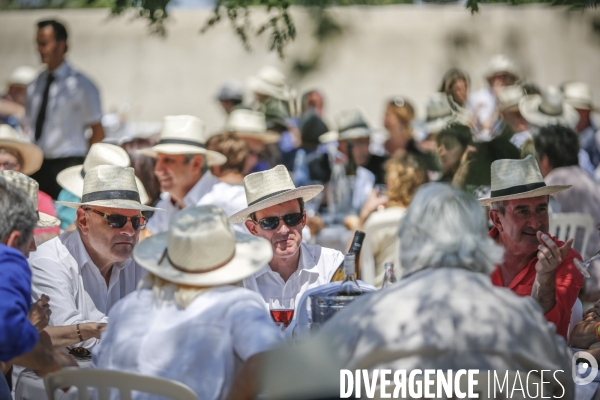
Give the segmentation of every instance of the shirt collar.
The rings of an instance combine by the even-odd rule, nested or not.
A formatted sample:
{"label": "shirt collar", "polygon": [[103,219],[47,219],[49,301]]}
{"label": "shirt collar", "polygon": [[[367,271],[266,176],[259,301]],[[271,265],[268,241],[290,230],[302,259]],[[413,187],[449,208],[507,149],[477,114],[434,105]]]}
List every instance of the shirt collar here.
{"label": "shirt collar", "polygon": [[[65,59],[57,69],[52,72],[56,80],[57,79],[63,79],[67,77],[70,73],[71,72],[71,68]],[[46,72],[50,73],[49,71]]]}
{"label": "shirt collar", "polygon": [[208,170],[187,194],[184,198],[184,202],[186,207],[195,206],[202,197],[209,192],[215,184],[219,182],[218,178],[217,178]]}
{"label": "shirt collar", "polygon": [[[310,248],[303,243],[301,243],[300,250],[300,255],[298,268],[297,270],[299,274],[303,271],[307,273],[312,273],[319,274],[317,266],[319,260],[316,258],[316,254],[312,252]],[[262,275],[269,272],[274,272],[268,263],[265,267],[254,275],[257,278]]]}

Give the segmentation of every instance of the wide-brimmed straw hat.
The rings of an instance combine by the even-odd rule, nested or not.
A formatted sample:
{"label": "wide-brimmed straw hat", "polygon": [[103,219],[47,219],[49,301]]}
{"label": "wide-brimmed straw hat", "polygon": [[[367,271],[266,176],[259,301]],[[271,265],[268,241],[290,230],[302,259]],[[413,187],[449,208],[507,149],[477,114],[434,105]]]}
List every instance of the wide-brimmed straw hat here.
{"label": "wide-brimmed straw hat", "polygon": [[0,170],[0,177],[3,177],[7,182],[9,184],[25,191],[31,199],[38,215],[38,221],[36,225],[37,228],[48,228],[60,225],[60,220],[38,210],[38,197],[39,185],[37,181],[20,172],[9,170]]}
{"label": "wide-brimmed straw hat", "polygon": [[456,119],[456,114],[449,103],[448,96],[444,93],[439,92],[431,95],[428,98],[426,106],[426,113],[425,130],[429,133],[438,133]]}
{"label": "wide-brimmed straw hat", "polygon": [[499,110],[503,112],[507,112],[518,111],[520,101],[525,95],[523,88],[519,85],[511,85],[509,86],[505,86],[501,88],[498,94],[498,106]]}
{"label": "wide-brimmed straw hat", "polygon": [[223,210],[215,206],[195,206],[186,208],[175,215],[170,223],[168,232],[151,236],[135,247],[133,257],[139,264],[153,274],[163,279],[177,284],[200,287],[223,285],[238,282],[262,269],[272,259],[272,248],[269,242],[265,239],[247,234],[236,232],[228,222],[227,217]]}
{"label": "wide-brimmed straw hat", "polygon": [[370,137],[372,132],[361,109],[348,109],[350,110],[345,110],[338,113],[335,120],[339,137],[339,140],[346,140]]}
{"label": "wide-brimmed straw hat", "polygon": [[[77,165],[65,169],[58,174],[56,179],[60,186],[78,197],[82,197],[84,182],[84,178],[87,172],[94,167],[100,165],[115,165],[123,167],[130,167],[130,160],[129,156],[125,150],[119,146],[107,143],[94,143],[91,147],[84,161],[83,165]],[[142,183],[136,175],[136,181],[140,197],[141,204],[148,204],[149,198]]]}
{"label": "wide-brimmed straw hat", "polygon": [[518,81],[520,77],[520,72],[515,63],[510,59],[504,55],[496,55],[491,58],[488,64],[485,71],[484,75],[488,80],[495,75],[502,73],[510,74]]}
{"label": "wide-brimmed straw hat", "polygon": [[156,158],[159,153],[175,155],[183,155],[200,154],[206,157],[209,166],[223,165],[226,161],[226,157],[220,153],[206,149],[206,143],[208,136],[205,129],[205,124],[197,117],[186,115],[168,116],[164,118],[159,143],[152,147],[138,150],[138,153]]}
{"label": "wide-brimmed straw hat", "polygon": [[291,89],[287,86],[285,75],[276,68],[271,66],[265,66],[256,75],[249,78],[248,80],[248,84],[252,92],[270,96],[282,100],[289,100],[292,96]]}
{"label": "wide-brimmed straw hat", "polygon": [[4,124],[0,124],[0,148],[8,148],[18,152],[23,160],[23,164],[20,171],[26,175],[31,175],[40,169],[44,158],[42,150],[34,144],[20,137],[16,130],[9,125]]}
{"label": "wide-brimmed straw hat", "polygon": [[532,95],[524,97],[519,104],[519,110],[522,116],[531,124],[540,127],[551,125],[559,125],[571,128],[575,128],[579,120],[579,114],[575,108],[564,101],[564,97],[561,91],[557,87],[551,86],[542,91],[542,95]]}
{"label": "wide-brimmed straw hat", "polygon": [[296,188],[290,175],[286,167],[282,165],[278,165],[272,169],[247,175],[244,179],[244,186],[248,207],[232,215],[228,220],[232,223],[239,223],[243,222],[253,213],[260,210],[295,199],[301,198],[305,201],[312,199],[322,191],[324,187],[321,185],[309,185]]}
{"label": "wide-brimmed straw hat", "polygon": [[100,165],[87,170],[84,180],[81,202],[67,202],[59,201],[55,203],[72,208],[78,208],[82,206],[96,206],[120,209],[130,209],[144,211],[165,211],[162,209],[148,206],[141,203],[135,176],[133,168],[110,165]]}
{"label": "wide-brimmed straw hat", "polygon": [[522,160],[504,159],[494,161],[491,166],[491,196],[486,198],[479,199],[483,205],[488,205],[494,202],[551,195],[561,192],[571,187],[573,185],[555,185],[547,186],[545,183],[535,158],[531,155]]}
{"label": "wide-brimmed straw hat", "polygon": [[565,102],[577,109],[592,110],[592,111],[596,110],[595,105],[594,107],[592,96],[592,92],[590,86],[583,82],[568,82],[562,86],[565,99]]}
{"label": "wide-brimmed straw hat", "polygon": [[280,135],[276,133],[267,130],[266,118],[264,113],[256,111],[244,109],[234,109],[229,115],[226,122],[224,130],[226,132],[235,132],[239,137],[258,140],[266,144],[276,143],[280,141]]}

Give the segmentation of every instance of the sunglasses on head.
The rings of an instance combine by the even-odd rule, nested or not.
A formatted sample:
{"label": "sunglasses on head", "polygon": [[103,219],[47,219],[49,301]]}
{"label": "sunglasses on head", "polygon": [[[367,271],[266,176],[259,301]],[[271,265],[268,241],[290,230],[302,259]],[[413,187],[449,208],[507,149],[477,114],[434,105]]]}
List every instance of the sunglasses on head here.
{"label": "sunglasses on head", "polygon": [[292,214],[287,214],[281,217],[276,216],[268,217],[263,218],[258,221],[252,221],[256,224],[260,225],[261,228],[265,230],[273,230],[279,227],[281,219],[288,227],[298,226],[296,225],[300,224],[303,218],[303,213],[290,213]]}
{"label": "sunglasses on head", "polygon": [[141,230],[145,228],[147,223],[147,218],[141,216],[127,217],[122,215],[116,214],[106,214],[96,210],[89,208],[85,209],[99,215],[106,220],[109,227],[114,228],[122,228],[126,225],[128,220],[131,220],[131,223],[134,230]]}

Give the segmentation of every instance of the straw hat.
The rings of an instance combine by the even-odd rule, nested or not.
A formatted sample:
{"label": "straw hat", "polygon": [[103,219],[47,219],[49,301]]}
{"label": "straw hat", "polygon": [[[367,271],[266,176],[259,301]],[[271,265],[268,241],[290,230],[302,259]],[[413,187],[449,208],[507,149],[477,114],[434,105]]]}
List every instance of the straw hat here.
{"label": "straw hat", "polygon": [[565,102],[577,109],[596,110],[593,104],[591,88],[586,83],[580,82],[570,82],[563,85],[563,91],[565,99]]}
{"label": "straw hat", "polygon": [[[130,167],[130,159],[126,151],[119,146],[106,143],[94,143],[91,147],[82,165],[73,166],[63,170],[58,174],[56,179],[60,186],[80,198],[83,192],[84,180],[87,171],[96,166],[101,165],[115,165],[123,167]],[[142,183],[137,176],[135,177],[140,197],[141,204],[147,204],[149,198]]]}
{"label": "straw hat", "polygon": [[551,125],[559,125],[574,128],[577,124],[579,120],[579,115],[575,108],[564,101],[564,97],[561,91],[557,87],[551,86],[542,91],[542,95],[533,95],[525,97],[519,102],[519,109],[523,117],[531,124],[541,127]]}
{"label": "straw hat", "polygon": [[240,223],[245,221],[250,214],[263,209],[295,199],[301,198],[307,201],[311,199],[321,192],[325,188],[321,185],[312,185],[296,188],[288,171],[284,165],[278,165],[272,169],[247,175],[244,179],[244,185],[248,207],[232,215],[228,220],[232,223]]}
{"label": "straw hat", "polygon": [[31,175],[40,169],[43,161],[43,152],[38,146],[21,138],[17,131],[9,125],[4,124],[0,124],[0,148],[8,148],[17,151],[23,160],[23,164],[21,167],[21,172],[26,175]]}
{"label": "straw hat", "polygon": [[339,136],[339,140],[347,140],[367,137],[371,136],[372,131],[365,119],[362,110],[358,109],[351,109],[349,110],[345,110],[339,113],[336,118],[337,131]]}
{"label": "straw hat", "polygon": [[452,109],[448,100],[448,96],[444,93],[438,92],[440,93],[435,93],[429,96],[426,107],[426,112],[427,114],[425,124],[425,130],[429,133],[435,133],[439,132],[443,129],[455,119],[455,113]]}
{"label": "straw hat", "polygon": [[266,144],[277,143],[280,139],[280,135],[276,133],[267,131],[265,115],[261,112],[244,109],[235,109],[230,114],[227,119],[225,126],[224,131],[229,132],[235,132],[239,137],[258,140]]}
{"label": "straw hat", "polygon": [[517,81],[520,77],[520,73],[519,70],[513,61],[507,57],[503,55],[496,55],[491,59],[486,68],[484,75],[488,80],[495,75],[502,73],[506,73],[514,76]]}
{"label": "straw hat", "polygon": [[84,180],[81,202],[67,202],[59,201],[55,203],[72,208],[78,208],[82,206],[97,206],[121,209],[129,209],[145,211],[164,211],[163,209],[147,206],[141,203],[133,168],[113,165],[99,165],[87,171]]}
{"label": "straw hat", "polygon": [[519,104],[520,100],[524,97],[524,93],[523,88],[519,85],[513,85],[509,86],[505,86],[501,88],[498,94],[498,106],[501,111],[504,112],[518,111]]}
{"label": "straw hat", "polygon": [[200,154],[206,157],[209,166],[223,165],[226,161],[226,157],[220,153],[206,149],[206,143],[208,136],[205,129],[205,124],[197,117],[185,115],[179,116],[169,116],[165,117],[160,135],[160,140],[158,144],[152,147],[138,150],[139,153],[145,155],[156,158],[158,153],[177,155],[181,155]]}
{"label": "straw hat", "polygon": [[238,282],[262,269],[272,259],[272,249],[270,243],[265,239],[247,234],[236,232],[229,223],[223,210],[215,206],[195,206],[186,208],[175,215],[170,223],[168,232],[151,236],[135,247],[133,257],[140,265],[156,276],[173,283],[191,286],[216,286]]}
{"label": "straw hat", "polygon": [[54,227],[60,225],[60,220],[43,212],[38,212],[38,197],[39,185],[37,181],[20,172],[9,170],[0,170],[0,177],[3,177],[9,184],[25,191],[31,199],[38,215],[38,221],[36,225],[37,228],[45,228]]}
{"label": "straw hat", "polygon": [[270,96],[282,100],[289,100],[291,96],[290,90],[287,86],[285,80],[286,80],[285,75],[275,68],[270,66],[265,66],[259,71],[257,75],[249,78],[248,84],[252,92]]}
{"label": "straw hat", "polygon": [[231,81],[224,84],[217,95],[217,100],[222,101],[227,101],[229,100],[242,102],[243,98],[243,87],[241,83],[237,81]]}
{"label": "straw hat", "polygon": [[478,199],[484,205],[490,205],[492,202],[536,197],[556,194],[569,188],[573,185],[555,185],[547,186],[544,181],[535,158],[531,154],[522,160],[504,159],[494,161],[491,166],[491,197]]}
{"label": "straw hat", "polygon": [[336,131],[329,131],[319,136],[319,142],[323,144],[335,142],[339,140],[339,133]]}
{"label": "straw hat", "polygon": [[38,71],[34,68],[29,66],[19,66],[14,70],[9,77],[8,81],[8,85],[17,85],[26,86],[30,84],[38,75]]}

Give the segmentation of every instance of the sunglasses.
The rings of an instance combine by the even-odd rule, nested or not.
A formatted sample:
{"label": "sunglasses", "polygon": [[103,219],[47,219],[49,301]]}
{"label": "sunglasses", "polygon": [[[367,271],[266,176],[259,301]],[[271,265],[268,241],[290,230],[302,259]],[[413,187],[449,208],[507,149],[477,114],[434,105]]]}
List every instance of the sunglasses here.
{"label": "sunglasses", "polygon": [[127,223],[130,220],[134,230],[141,230],[145,228],[147,223],[147,218],[142,216],[128,217],[122,215],[116,214],[106,214],[96,210],[88,208],[86,210],[97,214],[104,218],[107,222],[109,227],[114,228],[123,228]]}
{"label": "sunglasses", "polygon": [[298,226],[296,225],[300,224],[303,218],[303,213],[290,213],[292,214],[287,214],[281,217],[274,216],[270,217],[263,218],[257,222],[258,221],[252,221],[256,224],[260,225],[261,228],[265,230],[273,230],[279,227],[281,219],[288,227]]}

